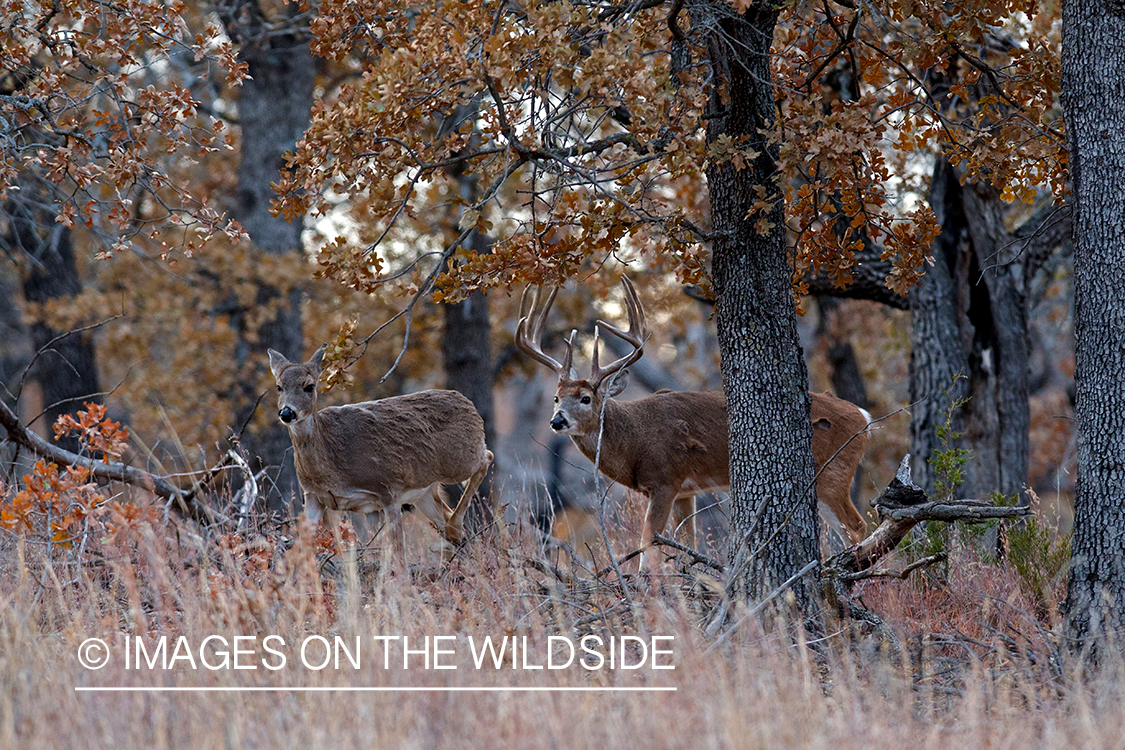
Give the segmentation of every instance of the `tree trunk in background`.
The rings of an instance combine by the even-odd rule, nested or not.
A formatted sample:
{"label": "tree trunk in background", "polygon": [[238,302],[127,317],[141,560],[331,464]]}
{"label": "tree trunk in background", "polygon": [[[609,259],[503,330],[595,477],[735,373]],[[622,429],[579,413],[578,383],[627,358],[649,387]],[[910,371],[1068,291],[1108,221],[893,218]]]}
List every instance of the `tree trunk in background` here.
{"label": "tree trunk in background", "polygon": [[[483,419],[487,446],[495,453],[493,467],[480,486],[477,497],[470,506],[465,521],[470,532],[482,528],[492,520],[492,478],[495,474],[500,452],[496,444],[493,389],[495,374],[492,358],[489,302],[485,294],[475,293],[459,303],[445,306],[445,314],[442,347],[447,388],[459,391],[471,400]],[[474,205],[479,199],[477,176],[458,164],[447,168],[446,172],[456,182],[461,204],[449,206],[450,231],[459,225],[464,207]],[[472,122],[473,139],[477,138],[476,119],[480,110],[476,101],[458,106],[439,123],[439,138],[454,132]],[[486,235],[474,230],[465,243],[466,248],[482,256],[491,252],[491,242]]]}
{"label": "tree trunk in background", "polygon": [[[935,430],[945,420],[941,413],[948,409],[952,398],[964,398],[968,392],[968,380],[954,378],[968,373],[968,359],[962,346],[959,323],[958,295],[954,277],[965,222],[960,203],[960,186],[947,161],[938,159],[932,180],[930,201],[942,228],[936,240],[933,253],[934,263],[911,294],[912,325],[910,370],[911,442],[915,482],[929,494],[934,490],[934,478],[929,462],[935,450],[941,448]],[[956,431],[962,432],[962,414],[955,413],[953,426]]]}
{"label": "tree trunk in background", "polygon": [[[1125,19],[1125,5],[1118,1],[1070,0],[1063,4],[1062,94],[1074,194],[1075,337],[1076,341],[1075,402],[1078,460],[1071,566],[1065,608],[1065,634],[1073,650],[1088,649],[1096,657],[1106,636],[1119,637],[1125,603],[1125,390],[1125,179]],[[1121,648],[1119,639],[1111,646]]]}
{"label": "tree trunk in background", "polygon": [[[853,345],[850,340],[839,336],[834,321],[839,313],[839,299],[831,296],[819,296],[817,300],[819,315],[817,335],[826,341],[826,355],[830,371],[830,378],[835,395],[869,411],[873,405],[869,398],[863,376],[860,370]],[[863,469],[862,465],[857,468],[851,485],[850,494],[852,502],[860,514],[866,517],[870,509],[862,502],[861,496]]]}
{"label": "tree trunk in background", "polygon": [[[55,216],[40,205],[12,201],[8,208],[11,222],[9,235],[5,240],[7,252],[14,257],[24,256],[19,264],[25,269],[22,280],[23,297],[29,303],[41,303],[77,295],[82,288],[69,228],[55,222]],[[46,435],[53,437],[51,427],[60,414],[75,412],[86,401],[100,402],[95,353],[91,333],[70,333],[58,339],[40,354],[30,374],[41,389]],[[62,333],[41,322],[33,322],[30,327],[32,352],[38,351]],[[75,437],[58,441],[61,447],[76,452],[80,447]]]}
{"label": "tree trunk in background", "polygon": [[[0,385],[0,398],[15,411],[16,405],[11,393],[18,381],[19,374],[27,364],[31,355],[29,335],[24,326],[20,312],[16,304],[19,283],[14,274],[8,275],[9,266],[0,266]],[[0,242],[7,246],[7,239],[3,238]],[[27,415],[20,415],[22,419]]]}
{"label": "tree trunk in background", "polygon": [[[729,417],[731,473],[729,560],[734,561],[736,573],[727,584],[732,595],[759,601],[810,562],[819,558],[817,511],[814,494],[808,378],[798,338],[792,287],[792,268],[785,240],[782,198],[775,184],[775,150],[762,135],[773,130],[775,111],[768,54],[778,13],[772,4],[756,3],[741,16],[728,3],[714,1],[698,11],[712,14],[703,24],[716,29],[708,49],[715,88],[725,92],[725,98],[713,93],[706,137],[710,143],[725,135],[760,154],[746,169],[736,170],[732,163],[711,162],[707,169],[714,238],[712,264],[717,306],[717,328]],[[813,572],[791,585],[798,613],[817,628],[819,607],[818,576]],[[756,188],[766,188],[774,206],[767,216],[748,216]],[[769,220],[771,227],[759,233],[758,220]]]}
{"label": "tree trunk in background", "polygon": [[[275,194],[270,186],[285,166],[284,152],[293,150],[309,124],[316,70],[307,32],[291,17],[299,12],[295,3],[288,6],[289,17],[287,30],[265,29],[261,10],[254,0],[240,0],[223,20],[231,37],[240,45],[239,58],[248,64],[250,76],[239,89],[238,110],[241,127],[241,145],[236,216],[258,249],[272,254],[301,253],[302,220],[289,221],[270,215],[269,206]],[[244,311],[235,314],[234,326],[241,332],[236,354],[242,375],[242,402],[236,417],[238,426],[250,418],[261,392],[258,386],[268,371],[267,348],[277,349],[291,359],[303,361],[307,355],[303,339],[299,290],[288,293],[275,318],[255,330],[248,330]],[[242,442],[252,459],[254,471],[271,466],[267,504],[274,509],[286,508],[298,489],[288,430],[275,419],[262,429],[247,429]],[[269,304],[283,293],[264,283],[257,291],[257,305]],[[275,405],[268,391],[260,406],[272,414]]]}
{"label": "tree trunk in background", "polygon": [[[934,246],[935,263],[911,295],[913,321],[911,365],[912,445],[917,482],[929,493],[934,491],[934,475],[928,461],[940,444],[935,433],[953,397],[970,399],[954,416],[953,429],[965,435],[951,444],[970,451],[960,495],[982,498],[997,490],[1026,504],[1025,488],[1028,476],[1029,434],[1030,354],[1028,286],[1058,248],[1070,240],[1069,210],[1050,206],[1038,211],[1012,233],[1005,228],[1005,206],[994,188],[977,182],[961,186],[956,171],[943,158],[936,164],[931,187],[931,204],[943,228]],[[958,372],[965,377],[953,387],[953,378]]]}
{"label": "tree trunk in background", "polygon": [[[486,444],[496,453],[493,380],[489,302],[487,296],[478,292],[471,295],[460,303],[444,305],[444,327],[442,345],[447,388],[461,392],[471,400],[484,421]],[[479,488],[478,497],[470,506],[466,519],[467,528],[472,532],[481,528],[492,520],[491,489],[491,477],[494,472],[490,472]],[[488,239],[478,233],[473,233],[472,238],[473,249],[480,253],[487,252]]]}
{"label": "tree trunk in background", "polygon": [[839,311],[840,299],[829,296],[818,296],[817,301],[819,316],[817,335],[825,340],[827,361],[830,368],[830,379],[836,396],[865,409],[871,408],[872,404],[869,398],[863,376],[860,370],[853,345],[850,340],[840,337],[833,322]]}
{"label": "tree trunk in background", "polygon": [[[969,314],[975,329],[987,339],[987,348],[979,352],[974,349],[970,361],[973,366],[970,382],[974,395],[968,406],[970,416],[969,447],[975,452],[976,482],[968,497],[983,497],[994,490],[1019,499],[1021,504],[1027,504],[1025,489],[1028,472],[1029,435],[1029,351],[1028,318],[1021,244],[1013,241],[1004,226],[1003,205],[995,189],[980,183],[963,186],[961,193],[974,262],[970,264],[968,283],[981,290],[980,301]],[[979,432],[972,429],[972,419],[984,414]],[[976,392],[987,393],[989,398],[977,397]]]}

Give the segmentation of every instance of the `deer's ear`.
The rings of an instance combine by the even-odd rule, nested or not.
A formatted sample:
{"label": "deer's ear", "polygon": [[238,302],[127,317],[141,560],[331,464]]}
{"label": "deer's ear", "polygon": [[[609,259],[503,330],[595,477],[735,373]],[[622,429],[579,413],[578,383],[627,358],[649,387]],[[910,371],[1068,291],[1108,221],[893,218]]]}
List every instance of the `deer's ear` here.
{"label": "deer's ear", "polygon": [[628,387],[629,381],[629,374],[628,370],[621,370],[608,378],[606,382],[607,390],[605,394],[605,398],[613,398],[620,394]]}
{"label": "deer's ear", "polygon": [[307,364],[315,368],[319,373],[322,369],[322,361],[327,348],[327,344],[324,344],[311,356]]}
{"label": "deer's ear", "polygon": [[284,355],[271,348],[268,351],[270,362],[270,369],[275,378],[279,378],[281,370],[290,363],[289,362]]}

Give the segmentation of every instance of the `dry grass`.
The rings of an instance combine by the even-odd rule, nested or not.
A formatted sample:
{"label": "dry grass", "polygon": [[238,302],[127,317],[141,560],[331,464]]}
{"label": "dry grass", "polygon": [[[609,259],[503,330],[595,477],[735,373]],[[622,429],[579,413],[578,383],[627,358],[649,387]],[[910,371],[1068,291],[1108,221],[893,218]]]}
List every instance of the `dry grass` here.
{"label": "dry grass", "polygon": [[[660,591],[634,591],[631,611],[607,575],[602,583],[533,565],[539,546],[523,527],[492,528],[445,565],[415,549],[416,563],[409,578],[383,562],[378,548],[327,559],[333,540],[304,526],[278,532],[218,536],[142,518],[101,539],[91,537],[85,549],[37,545],[32,537],[0,534],[0,747],[232,748],[313,747],[731,747],[932,748],[1121,747],[1125,733],[1125,674],[1112,668],[1095,681],[1073,679],[1050,665],[1050,622],[1031,621],[1029,601],[1008,569],[956,555],[945,583],[883,582],[866,584],[863,601],[885,618],[905,645],[898,654],[864,637],[832,632],[811,649],[759,631],[746,631],[712,652],[699,627],[707,585],[675,577]],[[548,634],[580,635],[674,635],[675,671],[474,669],[467,637],[528,636],[538,663]],[[121,648],[123,636],[184,636],[194,648],[210,635],[281,636],[287,645],[288,663],[283,670],[124,669]],[[675,693],[587,693],[311,692],[87,693],[74,687],[105,686],[676,687]],[[400,669],[401,651],[392,650],[392,668],[385,671],[375,635],[454,636],[456,670]],[[309,635],[362,637],[361,667],[312,671],[300,665],[297,645]],[[108,667],[90,672],[77,661],[78,645],[91,636],[110,640],[114,650]]]}

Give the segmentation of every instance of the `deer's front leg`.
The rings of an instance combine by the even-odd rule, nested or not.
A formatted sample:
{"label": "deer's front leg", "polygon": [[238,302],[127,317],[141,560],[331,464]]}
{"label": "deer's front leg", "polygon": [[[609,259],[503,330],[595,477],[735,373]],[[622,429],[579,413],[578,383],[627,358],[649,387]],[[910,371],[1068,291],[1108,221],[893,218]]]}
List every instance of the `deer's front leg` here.
{"label": "deer's front leg", "polygon": [[640,559],[640,568],[641,572],[648,570],[654,573],[659,573],[659,553],[652,549],[654,534],[663,534],[665,530],[676,494],[676,489],[666,486],[661,486],[649,492],[650,501],[643,525],[641,541],[643,550]]}
{"label": "deer's front leg", "polygon": [[393,549],[391,553],[394,558],[393,568],[406,576],[405,580],[409,581],[409,567],[407,559],[406,530],[404,522],[401,501],[396,498],[386,507],[384,517],[389,531],[393,536]]}

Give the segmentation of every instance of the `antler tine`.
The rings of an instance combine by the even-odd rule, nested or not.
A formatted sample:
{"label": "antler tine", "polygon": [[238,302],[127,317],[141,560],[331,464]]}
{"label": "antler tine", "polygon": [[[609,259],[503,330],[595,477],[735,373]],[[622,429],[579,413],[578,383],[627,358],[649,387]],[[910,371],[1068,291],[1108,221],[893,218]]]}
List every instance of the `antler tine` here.
{"label": "antler tine", "polygon": [[591,364],[592,380],[600,380],[598,377],[600,371],[599,364],[599,328],[596,324],[595,326]]}
{"label": "antler tine", "polygon": [[572,365],[574,340],[577,334],[577,329],[572,329],[570,336],[565,340],[566,350],[562,365],[562,373],[559,377],[573,378],[573,369]]}
{"label": "antler tine", "polygon": [[627,277],[623,277],[624,287],[626,291],[627,298],[632,304],[627,303],[627,309],[629,314],[631,331],[635,328],[640,331],[640,335],[642,343],[648,339],[647,317],[635,288],[632,283]]}
{"label": "antler tine", "polygon": [[595,388],[606,377],[635,362],[643,355],[643,349],[648,338],[647,319],[634,286],[628,277],[623,277],[622,281],[629,320],[629,331],[625,332],[599,319],[596,326],[595,335],[600,328],[617,336],[633,346],[634,350],[629,354],[608,364],[605,368],[599,368],[598,361],[597,342],[596,338],[592,362],[592,370],[591,381]]}
{"label": "antler tine", "polygon": [[530,307],[527,303],[532,287],[528,286],[522,294],[520,308],[520,318],[518,322],[515,341],[517,348],[537,361],[551,368],[561,377],[565,377],[569,369],[542,351],[541,344],[542,333],[550,310],[558,290],[558,286],[552,289],[544,304],[540,305],[541,287],[535,287],[530,300]]}

